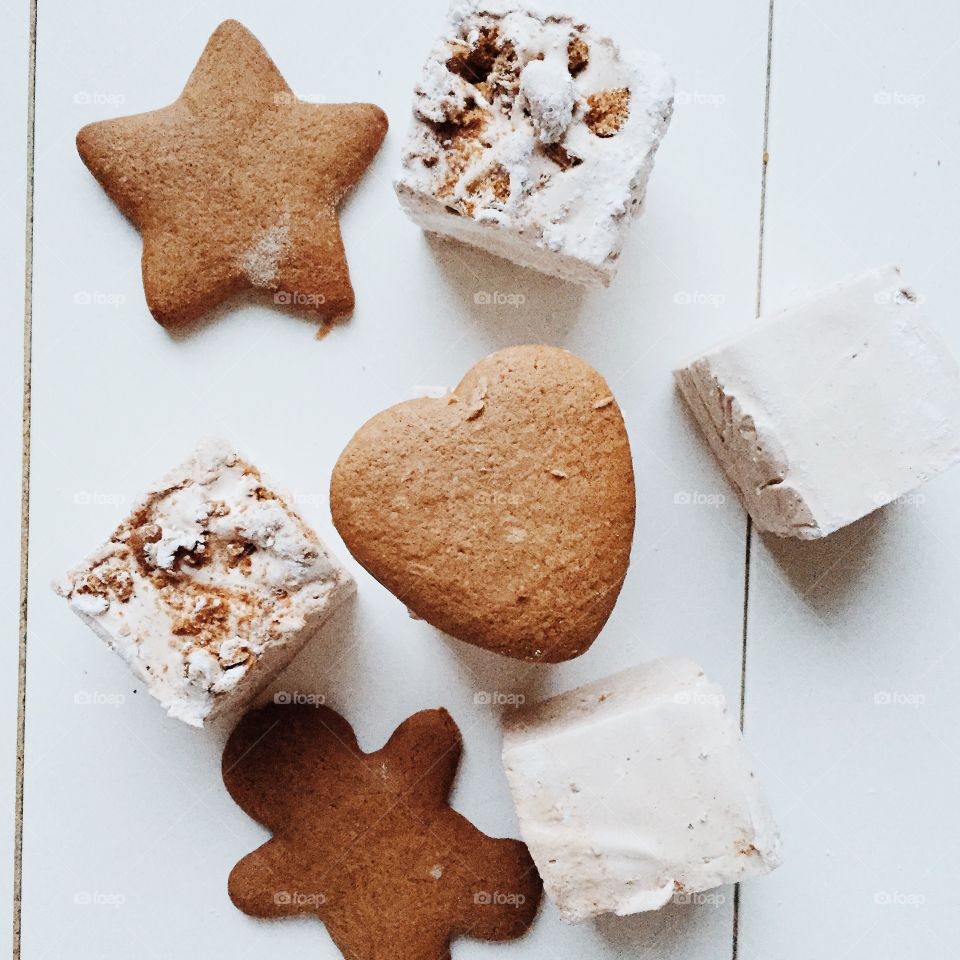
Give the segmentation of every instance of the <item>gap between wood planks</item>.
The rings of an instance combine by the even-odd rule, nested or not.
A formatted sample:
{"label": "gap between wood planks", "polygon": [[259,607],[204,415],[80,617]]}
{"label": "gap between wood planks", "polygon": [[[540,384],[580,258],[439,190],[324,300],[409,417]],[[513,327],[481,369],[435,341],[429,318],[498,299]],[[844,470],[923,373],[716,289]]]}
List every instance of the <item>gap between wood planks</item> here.
{"label": "gap between wood planks", "polygon": [[[755,304],[755,313],[758,318],[761,314],[764,253],[767,176],[769,157],[769,128],[775,0],[769,0],[768,13],[762,143],[760,199]],[[749,514],[746,519],[745,536],[745,562],[740,683],[740,707],[739,718],[741,730],[745,728],[749,606],[751,575],[751,553],[753,529]],[[734,888],[732,927],[732,960],[739,960],[740,886],[739,882]]]}
{"label": "gap between wood planks", "polygon": [[21,485],[21,513],[17,729],[13,901],[13,959],[20,959],[22,879],[24,757],[25,723],[29,526],[32,338],[33,229],[34,191],[37,0],[30,0],[26,139],[27,145],[24,296]]}

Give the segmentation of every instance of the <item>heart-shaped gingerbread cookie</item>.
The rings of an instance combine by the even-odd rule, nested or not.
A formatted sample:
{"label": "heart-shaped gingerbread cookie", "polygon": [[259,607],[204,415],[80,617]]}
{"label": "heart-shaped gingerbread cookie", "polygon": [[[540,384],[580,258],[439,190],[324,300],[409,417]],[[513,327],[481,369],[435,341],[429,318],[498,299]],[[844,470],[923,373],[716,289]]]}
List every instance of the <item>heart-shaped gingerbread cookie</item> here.
{"label": "heart-shaped gingerbread cookie", "polygon": [[528,344],[502,350],[477,363],[446,398],[405,401],[377,415],[359,430],[337,461],[331,484],[331,509],[335,525],[355,558],[418,616],[457,639],[515,658],[541,662],[563,662],[587,651],[614,607],[628,566],[635,514],[635,493],[629,443],[621,413],[604,379],[587,363],[565,350]]}

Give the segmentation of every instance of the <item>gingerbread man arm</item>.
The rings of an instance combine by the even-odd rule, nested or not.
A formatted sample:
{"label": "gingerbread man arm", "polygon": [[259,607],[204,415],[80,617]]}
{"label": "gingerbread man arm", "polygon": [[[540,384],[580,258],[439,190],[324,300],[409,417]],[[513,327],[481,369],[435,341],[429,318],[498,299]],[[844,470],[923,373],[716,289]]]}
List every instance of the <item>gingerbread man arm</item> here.
{"label": "gingerbread man arm", "polygon": [[403,788],[405,792],[416,792],[425,804],[445,805],[451,791],[462,753],[462,740],[458,729],[446,709],[420,711],[409,718],[397,728],[383,749],[373,756],[376,762],[386,762],[388,771],[404,779]]}
{"label": "gingerbread man arm", "polygon": [[228,893],[235,906],[248,915],[261,918],[276,918],[308,914],[320,914],[327,901],[327,894],[323,890],[304,889],[312,885],[304,879],[307,875],[301,863],[280,840],[272,839],[237,863],[231,872],[228,882]]}

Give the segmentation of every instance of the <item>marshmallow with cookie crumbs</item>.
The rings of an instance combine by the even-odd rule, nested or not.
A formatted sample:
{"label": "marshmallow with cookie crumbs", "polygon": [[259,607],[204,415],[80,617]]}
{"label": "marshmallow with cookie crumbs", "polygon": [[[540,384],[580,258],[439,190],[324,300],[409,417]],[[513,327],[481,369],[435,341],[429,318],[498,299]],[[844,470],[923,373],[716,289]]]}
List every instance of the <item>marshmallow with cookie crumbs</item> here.
{"label": "marshmallow with cookie crumbs", "polygon": [[452,5],[444,34],[432,50],[415,91],[414,115],[396,188],[403,209],[424,230],[463,241],[524,266],[586,285],[610,284],[631,219],[643,201],[654,158],[672,115],[673,81],[657,56],[645,51],[630,56],[609,39],[567,16],[547,16],[510,0],[460,0]]}
{"label": "marshmallow with cookie crumbs", "polygon": [[171,716],[197,727],[221,714],[233,714],[248,705],[265,683],[282,670],[355,589],[352,577],[290,506],[288,500],[265,482],[259,471],[228,446],[211,441],[142,498],[105,545],[53,586],[82,620],[120,656]]}

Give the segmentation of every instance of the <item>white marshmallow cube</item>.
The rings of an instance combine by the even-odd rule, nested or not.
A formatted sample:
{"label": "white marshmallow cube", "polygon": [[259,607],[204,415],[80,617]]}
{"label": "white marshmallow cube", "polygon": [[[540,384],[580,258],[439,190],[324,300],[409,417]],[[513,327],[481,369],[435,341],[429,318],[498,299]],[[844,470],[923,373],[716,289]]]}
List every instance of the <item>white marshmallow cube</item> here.
{"label": "white marshmallow cube", "polygon": [[897,267],[886,266],[834,285],[800,305],[760,324],[755,330],[704,355],[675,373],[678,386],[707,440],[758,529],[779,535],[807,539],[821,538],[899,498],[960,460],[960,375],[956,361],[924,313],[921,297],[905,284]]}
{"label": "white marshmallow cube", "polygon": [[523,834],[549,894],[565,920],[576,922],[604,913],[624,915],[661,908],[669,901],[772,871],[780,862],[780,842],[735,719],[719,688],[708,680],[699,666],[683,658],[667,658],[637,667],[553,698],[509,720],[502,755]]}

